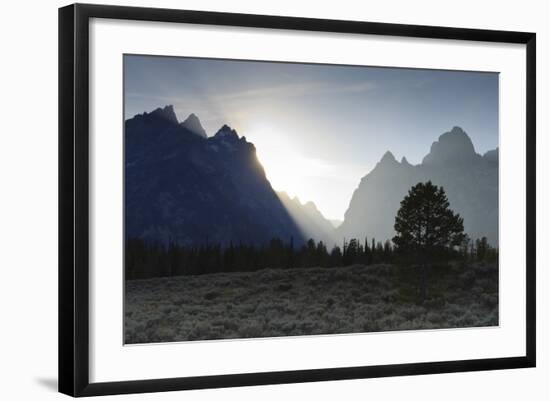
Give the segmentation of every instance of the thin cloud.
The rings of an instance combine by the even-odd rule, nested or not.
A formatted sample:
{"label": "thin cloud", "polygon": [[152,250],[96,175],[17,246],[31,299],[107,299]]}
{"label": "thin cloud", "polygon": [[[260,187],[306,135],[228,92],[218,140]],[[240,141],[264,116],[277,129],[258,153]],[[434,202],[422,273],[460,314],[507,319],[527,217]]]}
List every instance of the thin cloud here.
{"label": "thin cloud", "polygon": [[260,98],[271,98],[280,96],[289,97],[326,93],[364,93],[372,90],[377,87],[374,82],[367,81],[359,83],[340,85],[329,84],[321,81],[319,82],[309,82],[298,84],[284,84],[229,93],[212,95],[216,100],[221,102],[225,101],[240,100],[254,100]]}

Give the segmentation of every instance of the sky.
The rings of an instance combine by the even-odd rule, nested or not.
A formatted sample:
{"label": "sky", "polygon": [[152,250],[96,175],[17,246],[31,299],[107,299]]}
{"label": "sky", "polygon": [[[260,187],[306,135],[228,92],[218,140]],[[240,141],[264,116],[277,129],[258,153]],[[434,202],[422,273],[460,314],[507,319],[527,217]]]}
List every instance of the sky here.
{"label": "sky", "polygon": [[126,55],[124,61],[125,119],[171,104],[181,122],[191,113],[197,114],[209,137],[226,123],[256,146],[257,154],[274,189],[298,197],[302,202],[313,201],[326,218],[341,220],[360,181],[376,164],[387,150],[391,151],[399,161],[404,155],[411,164],[418,164],[429,151],[431,145],[440,135],[456,126],[463,128],[473,141],[476,151],[481,154],[498,146],[498,73],[333,65]]}

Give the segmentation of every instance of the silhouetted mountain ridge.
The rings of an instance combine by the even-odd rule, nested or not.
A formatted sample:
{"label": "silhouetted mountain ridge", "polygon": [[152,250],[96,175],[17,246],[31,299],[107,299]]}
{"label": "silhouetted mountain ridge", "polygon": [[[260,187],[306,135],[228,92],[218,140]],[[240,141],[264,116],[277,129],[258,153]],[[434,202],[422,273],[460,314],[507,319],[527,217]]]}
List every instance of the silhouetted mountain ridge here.
{"label": "silhouetted mountain ridge", "polygon": [[297,245],[304,241],[301,231],[290,216],[267,180],[263,168],[257,159],[255,147],[243,137],[239,138],[235,130],[225,124],[213,137],[206,138],[189,129],[197,127],[193,124],[180,124],[171,105],[147,113],[139,114],[125,122],[125,238],[139,238],[147,241],[166,244],[173,242],[182,245],[192,245],[242,243],[265,243],[275,237],[288,242],[292,237]]}
{"label": "silhouetted mountain ridge", "polygon": [[154,110],[150,113],[146,113],[146,112],[141,115],[143,118],[150,117],[148,118],[159,119],[164,119],[171,122],[176,123],[178,122],[177,118],[172,105],[168,105],[163,108],[158,108]]}
{"label": "silhouetted mountain ridge", "polygon": [[329,248],[335,244],[339,243],[339,239],[335,235],[334,225],[322,215],[313,201],[309,201],[303,204],[298,197],[291,198],[286,192],[282,191],[277,193],[283,204],[293,219],[299,226],[305,238],[312,238],[318,241],[323,241]]}

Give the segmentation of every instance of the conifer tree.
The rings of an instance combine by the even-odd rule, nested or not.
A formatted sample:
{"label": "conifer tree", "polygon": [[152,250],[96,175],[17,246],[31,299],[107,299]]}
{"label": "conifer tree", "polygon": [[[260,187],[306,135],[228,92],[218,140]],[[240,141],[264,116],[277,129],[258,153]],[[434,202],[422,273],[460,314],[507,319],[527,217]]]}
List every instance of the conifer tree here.
{"label": "conifer tree", "polygon": [[394,227],[396,234],[393,239],[399,253],[407,258],[412,262],[421,266],[421,295],[423,301],[426,297],[427,285],[427,278],[426,265],[445,258],[451,254],[451,250],[461,244],[465,237],[463,223],[463,219],[449,208],[450,204],[443,188],[434,185],[429,181],[425,183],[419,183],[412,187],[402,201],[396,217]]}

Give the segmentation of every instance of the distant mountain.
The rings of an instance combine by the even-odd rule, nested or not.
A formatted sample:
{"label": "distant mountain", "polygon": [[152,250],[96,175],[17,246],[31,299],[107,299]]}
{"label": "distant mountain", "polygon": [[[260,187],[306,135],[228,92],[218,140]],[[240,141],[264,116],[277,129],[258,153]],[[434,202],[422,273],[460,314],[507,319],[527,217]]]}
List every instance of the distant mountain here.
{"label": "distant mountain", "polygon": [[335,235],[334,227],[330,221],[326,219],[318,209],[314,203],[310,201],[302,204],[298,197],[291,198],[286,192],[278,192],[279,197],[291,216],[301,229],[305,238],[311,238],[317,241],[322,241],[330,248],[335,245],[338,241]]}
{"label": "distant mountain", "polygon": [[478,162],[481,156],[476,153],[472,142],[468,135],[459,127],[454,127],[452,130],[441,135],[438,140],[432,143],[430,151],[423,159],[422,164],[426,166],[462,166],[466,164]]}
{"label": "distant mountain", "polygon": [[200,122],[200,121],[196,115],[192,113],[181,124],[182,126],[191,132],[201,137],[206,138],[207,136],[206,132],[202,126]]}
{"label": "distant mountain", "polygon": [[190,115],[183,123],[179,122],[171,105],[146,113],[137,115],[125,122],[125,238],[140,238],[148,241],[166,244],[170,242],[186,245],[245,243],[265,243],[276,236],[287,243],[292,237],[297,245],[304,241],[302,233],[271,186],[257,157],[255,147],[225,124],[213,137],[207,137],[196,115]]}
{"label": "distant mountain", "polygon": [[486,236],[491,244],[498,245],[498,149],[490,151],[482,156],[476,153],[469,136],[459,127],[455,127],[450,131],[443,134],[432,145],[430,151],[419,165],[411,165],[404,157],[399,163],[391,152],[387,152],[370,173],[363,177],[351,200],[343,223],[336,229],[339,237],[351,237],[362,238],[366,236],[380,240],[390,239],[395,235],[393,227],[395,216],[401,201],[411,187],[419,182],[430,180],[437,185],[443,186],[450,202],[450,207],[464,218],[465,232],[473,239]]}

